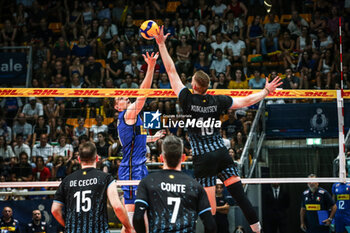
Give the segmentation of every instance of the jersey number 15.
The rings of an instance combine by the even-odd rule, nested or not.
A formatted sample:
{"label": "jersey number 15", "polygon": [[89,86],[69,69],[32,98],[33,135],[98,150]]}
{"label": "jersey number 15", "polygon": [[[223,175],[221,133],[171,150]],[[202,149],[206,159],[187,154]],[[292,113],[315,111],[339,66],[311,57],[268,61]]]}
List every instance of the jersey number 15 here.
{"label": "jersey number 15", "polygon": [[83,212],[88,212],[91,208],[91,198],[87,196],[89,195],[87,194],[91,194],[91,190],[86,190],[84,191],[78,191],[74,194],[74,198],[76,198],[76,212],[80,212],[80,208]]}

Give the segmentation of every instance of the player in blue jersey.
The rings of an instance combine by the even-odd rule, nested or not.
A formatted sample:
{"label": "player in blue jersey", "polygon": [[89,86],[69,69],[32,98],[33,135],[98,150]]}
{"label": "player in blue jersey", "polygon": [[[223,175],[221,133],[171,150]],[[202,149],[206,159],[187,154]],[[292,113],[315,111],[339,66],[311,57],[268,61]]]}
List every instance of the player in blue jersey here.
{"label": "player in blue jersey", "polygon": [[[250,202],[244,193],[238,170],[224,145],[220,130],[221,125],[220,118],[221,113],[229,109],[235,109],[250,106],[262,100],[271,92],[275,91],[276,88],[282,84],[279,77],[270,82],[266,79],[265,88],[260,92],[241,98],[233,98],[229,96],[221,95],[210,95],[206,93],[210,85],[210,80],[209,75],[202,71],[198,71],[193,75],[191,85],[192,85],[193,93],[185,87],[177,73],[175,66],[167,50],[165,42],[168,35],[164,35],[163,26],[155,37],[165,67],[168,74],[172,89],[178,97],[181,106],[185,115],[190,115],[192,120],[202,123],[203,127],[188,127],[188,133],[192,150],[193,156],[194,175],[199,182],[206,190],[213,214],[216,212],[216,201],[215,194],[217,177],[221,180],[242,210],[251,227],[254,232],[260,232],[261,228],[259,220]],[[219,122],[218,126],[213,126],[205,127],[203,122]]]}
{"label": "player in blue jersey", "polygon": [[340,183],[334,183],[332,187],[333,199],[336,201],[337,209],[335,216],[335,227],[336,233],[342,233],[349,232],[350,228],[350,183],[342,183],[338,182]]}
{"label": "player in blue jersey", "polygon": [[[147,97],[138,97],[134,103],[130,102],[129,98],[125,97],[119,97],[115,99],[115,109],[119,111],[118,126],[118,133],[120,141],[122,145],[123,157],[118,172],[118,176],[120,180],[140,180],[149,174],[145,165],[146,159],[146,142],[153,142],[164,136],[164,131],[159,131],[153,136],[147,136],[147,133],[143,127],[143,122],[139,114],[143,108]],[[140,87],[142,89],[148,89],[151,87],[156,61],[159,55],[152,53],[150,57],[148,53],[143,56],[148,66],[146,75]],[[124,191],[124,201],[126,209],[127,209],[130,221],[132,221],[134,210],[134,204],[137,186],[122,186],[122,190]]]}

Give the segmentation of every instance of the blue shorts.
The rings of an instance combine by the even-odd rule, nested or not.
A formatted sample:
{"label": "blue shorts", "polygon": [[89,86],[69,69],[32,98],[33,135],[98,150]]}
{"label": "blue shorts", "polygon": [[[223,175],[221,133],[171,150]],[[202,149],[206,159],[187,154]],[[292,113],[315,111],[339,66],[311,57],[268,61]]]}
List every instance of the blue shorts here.
{"label": "blue shorts", "polygon": [[350,226],[350,216],[344,215],[346,214],[342,214],[338,213],[340,214],[336,214],[335,219],[335,225],[336,233],[348,232],[346,228],[346,226]]}
{"label": "blue shorts", "polygon": [[[118,172],[119,181],[120,180],[140,180],[147,176],[148,172],[147,168],[145,164],[140,164],[142,165],[133,166],[131,170],[131,172],[129,166],[120,166]],[[125,204],[134,204],[135,198],[136,198],[136,194],[137,186],[122,186],[122,189],[124,193]]]}

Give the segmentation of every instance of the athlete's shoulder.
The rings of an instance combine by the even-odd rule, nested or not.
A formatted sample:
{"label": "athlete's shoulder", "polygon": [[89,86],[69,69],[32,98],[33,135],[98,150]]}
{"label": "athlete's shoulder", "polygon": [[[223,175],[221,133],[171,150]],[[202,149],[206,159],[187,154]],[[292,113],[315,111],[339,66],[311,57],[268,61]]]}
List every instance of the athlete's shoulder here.
{"label": "athlete's shoulder", "polygon": [[304,191],[303,194],[304,195],[308,195],[310,191],[309,189],[308,189]]}
{"label": "athlete's shoulder", "polygon": [[328,193],[328,191],[320,187],[319,186],[318,193],[323,194],[324,194]]}

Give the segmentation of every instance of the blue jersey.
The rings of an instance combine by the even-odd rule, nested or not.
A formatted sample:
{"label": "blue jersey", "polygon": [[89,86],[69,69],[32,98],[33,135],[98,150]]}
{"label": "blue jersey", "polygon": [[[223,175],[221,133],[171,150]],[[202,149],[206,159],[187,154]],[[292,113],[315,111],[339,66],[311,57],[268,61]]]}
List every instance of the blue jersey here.
{"label": "blue jersey", "polygon": [[147,153],[146,147],[147,133],[143,127],[143,122],[140,116],[138,114],[136,123],[133,125],[129,125],[125,123],[124,117],[126,110],[125,110],[119,114],[118,127],[118,132],[120,141],[122,145],[123,157],[121,162],[121,166],[136,166],[142,164],[146,162],[146,151]]}
{"label": "blue jersey", "polygon": [[336,203],[337,207],[337,214],[346,214],[344,213],[350,214],[350,183],[334,183],[332,187],[332,192],[335,196]]}

